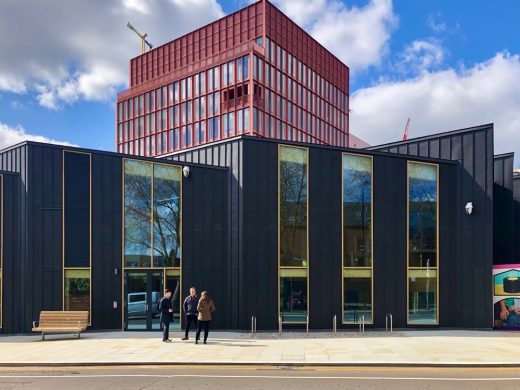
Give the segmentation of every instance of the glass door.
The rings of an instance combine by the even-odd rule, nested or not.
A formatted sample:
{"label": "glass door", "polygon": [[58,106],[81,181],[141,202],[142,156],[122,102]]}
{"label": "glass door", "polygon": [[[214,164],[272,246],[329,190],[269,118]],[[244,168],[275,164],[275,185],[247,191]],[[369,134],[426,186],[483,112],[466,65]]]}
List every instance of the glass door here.
{"label": "glass door", "polygon": [[162,271],[152,270],[125,271],[125,330],[156,330],[160,329],[160,314],[156,303],[161,299],[163,291],[163,275]]}
{"label": "glass door", "polygon": [[151,289],[150,293],[151,299],[150,328],[153,330],[160,330],[160,313],[158,309],[158,301],[162,298],[164,289],[163,284],[163,271],[153,270],[155,271],[149,271],[150,275],[150,285]]}

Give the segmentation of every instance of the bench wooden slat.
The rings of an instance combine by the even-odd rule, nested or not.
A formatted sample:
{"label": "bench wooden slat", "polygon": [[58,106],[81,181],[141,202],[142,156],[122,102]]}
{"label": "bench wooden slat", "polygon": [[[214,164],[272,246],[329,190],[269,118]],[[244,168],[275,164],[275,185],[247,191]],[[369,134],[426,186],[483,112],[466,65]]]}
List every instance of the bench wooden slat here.
{"label": "bench wooden slat", "polygon": [[89,316],[89,311],[42,311],[40,314],[40,318],[38,322],[38,326],[34,326],[32,329],[33,332],[42,332],[42,339],[44,339],[44,333],[77,333],[79,339],[80,332],[87,329]]}

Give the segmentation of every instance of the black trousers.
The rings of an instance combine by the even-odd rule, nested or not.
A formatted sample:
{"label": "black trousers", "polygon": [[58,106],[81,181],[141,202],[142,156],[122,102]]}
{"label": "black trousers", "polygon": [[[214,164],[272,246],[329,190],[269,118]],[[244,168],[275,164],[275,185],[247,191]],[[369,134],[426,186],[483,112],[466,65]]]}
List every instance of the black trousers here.
{"label": "black trousers", "polygon": [[199,319],[198,324],[198,326],[196,336],[196,340],[199,340],[200,338],[200,334],[203,328],[204,330],[204,342],[206,342],[208,337],[209,327],[211,321],[200,321]]}
{"label": "black trousers", "polygon": [[169,332],[170,322],[163,322],[163,341],[165,341],[169,339]]}
{"label": "black trousers", "polygon": [[186,321],[185,338],[188,338],[189,332],[191,328],[191,324],[193,323],[195,327],[196,330],[197,328],[197,314],[187,314],[186,317]]}

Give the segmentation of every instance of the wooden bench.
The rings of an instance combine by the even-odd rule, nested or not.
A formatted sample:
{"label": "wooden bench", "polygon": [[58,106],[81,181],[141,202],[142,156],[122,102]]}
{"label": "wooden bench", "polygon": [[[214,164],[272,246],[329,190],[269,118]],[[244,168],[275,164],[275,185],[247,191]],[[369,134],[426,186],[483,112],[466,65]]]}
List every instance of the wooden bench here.
{"label": "wooden bench", "polygon": [[80,333],[88,328],[89,311],[41,311],[39,321],[33,321],[33,325],[32,332],[42,332],[42,340],[45,340],[45,333],[76,333],[78,338],[80,338]]}

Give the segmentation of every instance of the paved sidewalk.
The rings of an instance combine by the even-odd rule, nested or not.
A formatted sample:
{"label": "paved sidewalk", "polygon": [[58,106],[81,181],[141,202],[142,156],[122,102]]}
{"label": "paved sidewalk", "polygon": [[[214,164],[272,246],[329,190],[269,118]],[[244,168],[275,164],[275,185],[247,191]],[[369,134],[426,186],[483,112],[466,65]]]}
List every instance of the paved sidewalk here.
{"label": "paved sidewalk", "polygon": [[298,332],[284,333],[281,338],[275,333],[260,333],[252,337],[249,333],[229,332],[212,332],[207,345],[195,345],[193,339],[186,342],[180,340],[181,332],[172,332],[174,342],[168,344],[161,341],[159,332],[152,333],[122,332],[84,333],[79,340],[70,335],[51,335],[43,343],[40,336],[0,336],[0,365],[50,365],[68,364],[72,365],[111,364],[119,365],[130,364],[198,364],[307,365],[406,365],[470,366],[475,365],[520,366],[520,332],[464,331],[395,331],[391,334],[376,331],[363,334],[352,332],[341,332],[337,334],[315,332],[308,334]]}

